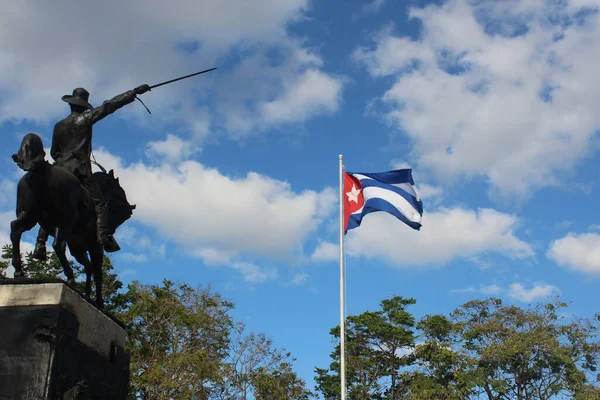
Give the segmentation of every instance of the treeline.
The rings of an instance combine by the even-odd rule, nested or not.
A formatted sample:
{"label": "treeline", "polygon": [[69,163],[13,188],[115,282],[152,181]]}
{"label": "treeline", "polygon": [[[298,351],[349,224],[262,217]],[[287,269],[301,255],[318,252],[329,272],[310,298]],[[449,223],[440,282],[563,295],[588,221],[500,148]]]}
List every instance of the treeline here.
{"label": "treeline", "polygon": [[[409,309],[417,300],[397,296],[381,301],[379,309],[347,317],[346,336],[346,375],[348,400],[391,400],[402,399],[461,400],[482,399],[493,400],[600,399],[598,364],[600,360],[599,315],[589,319],[569,316],[567,304],[556,299],[524,309],[493,298],[467,302],[449,315],[426,315],[418,321]],[[311,391],[293,370],[294,357],[283,349],[277,349],[264,333],[246,333],[244,326],[229,315],[235,306],[208,287],[193,287],[164,280],[161,285],[149,285],[133,281],[126,289],[116,276],[110,258],[104,257],[105,308],[126,323],[129,337],[127,349],[131,356],[131,399],[271,400],[340,399],[339,325],[330,331],[333,342],[330,365],[315,368],[316,387]],[[40,262],[27,255],[25,263],[29,277],[60,277],[63,271],[58,260],[52,252],[46,262]],[[5,246],[0,257],[0,275],[4,274],[10,262],[12,248]],[[78,265],[73,265],[78,283],[82,281],[82,272]]]}
{"label": "treeline", "polygon": [[[294,359],[289,352],[275,347],[273,341],[263,333],[246,332],[244,325],[230,316],[235,305],[207,287],[194,287],[165,280],[159,285],[145,284],[134,281],[125,288],[115,273],[110,259],[105,255],[103,266],[105,309],[124,322],[127,328],[128,338],[126,349],[131,357],[130,399],[168,399],[237,400],[309,399],[313,395],[293,370]],[[29,278],[64,278],[58,257],[51,251],[46,261],[42,262],[34,259],[30,253],[25,256],[24,263]],[[12,250],[11,246],[4,246],[0,258],[0,277],[4,277],[11,262]],[[79,291],[83,294],[85,277],[80,266],[72,263]]]}
{"label": "treeline", "polygon": [[[346,331],[347,392],[349,400],[417,399],[421,400],[480,399],[497,400],[600,399],[597,369],[600,352],[598,337],[598,315],[593,319],[574,318],[566,313],[567,304],[556,300],[527,309],[505,304],[499,299],[473,300],[459,307],[448,317],[441,315],[427,315],[417,321],[408,309],[416,300],[394,297],[380,302],[380,309],[348,317]],[[331,354],[332,362],[328,369],[316,368],[317,390],[328,400],[340,399],[339,369],[339,344]],[[330,332],[334,338],[339,339],[340,330],[338,326]]]}

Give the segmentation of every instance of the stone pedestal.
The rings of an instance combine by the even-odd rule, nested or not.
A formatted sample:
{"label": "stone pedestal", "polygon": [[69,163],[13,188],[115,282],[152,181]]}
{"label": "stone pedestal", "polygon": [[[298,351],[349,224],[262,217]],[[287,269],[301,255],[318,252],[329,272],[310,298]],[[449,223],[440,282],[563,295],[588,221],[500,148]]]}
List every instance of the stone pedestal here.
{"label": "stone pedestal", "polygon": [[126,333],[119,321],[106,314],[62,281],[56,280],[45,280],[20,279],[16,280],[0,280],[0,399],[23,400],[44,399],[125,399],[129,377],[129,357],[124,351]]}

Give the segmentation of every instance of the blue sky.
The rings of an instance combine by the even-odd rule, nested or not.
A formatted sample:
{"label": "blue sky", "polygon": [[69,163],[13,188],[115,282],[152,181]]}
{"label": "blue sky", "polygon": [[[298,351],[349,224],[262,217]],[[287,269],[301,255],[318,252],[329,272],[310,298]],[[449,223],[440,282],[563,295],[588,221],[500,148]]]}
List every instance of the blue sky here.
{"label": "blue sky", "polygon": [[[168,6],[158,1],[92,4],[23,2],[9,6],[0,17],[0,242],[7,242],[20,172],[11,159],[25,133],[37,132],[49,148],[54,123],[68,114],[68,107],[59,98],[81,85],[90,91],[93,106],[142,83],[152,84],[215,66],[217,71],[156,89],[141,96],[152,112],[150,116],[137,101],[97,124],[93,130],[96,160],[115,171],[137,210],[115,236],[123,248],[111,257],[123,281],[159,282],[164,278],[195,284],[208,284],[236,303],[235,315],[251,331],[264,332],[297,357],[296,369],[312,385],[314,367],[327,367],[332,346],[328,331],[339,323],[338,200],[338,153],[350,171],[375,172],[410,166],[424,204],[423,229],[418,233],[387,214],[370,214],[346,237],[348,315],[376,308],[380,301],[393,295],[417,298],[414,314],[447,313],[468,300],[493,295],[522,306],[555,294],[572,303],[570,313],[589,317],[598,310],[594,303],[600,270],[600,212],[596,201],[600,115],[597,111],[600,32],[597,1],[370,1],[321,2],[304,0],[254,1],[227,0],[218,2],[184,1]],[[35,230],[23,238],[33,243]]]}

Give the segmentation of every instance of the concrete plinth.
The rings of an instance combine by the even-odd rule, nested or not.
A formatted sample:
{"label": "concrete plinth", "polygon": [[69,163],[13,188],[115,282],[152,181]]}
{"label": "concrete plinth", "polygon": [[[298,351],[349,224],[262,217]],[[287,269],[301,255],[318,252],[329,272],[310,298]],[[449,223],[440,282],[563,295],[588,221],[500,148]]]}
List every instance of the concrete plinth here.
{"label": "concrete plinth", "polygon": [[124,351],[126,333],[121,324],[102,311],[60,280],[21,280],[0,280],[0,399],[28,400],[41,399],[125,399],[129,377],[129,357]]}

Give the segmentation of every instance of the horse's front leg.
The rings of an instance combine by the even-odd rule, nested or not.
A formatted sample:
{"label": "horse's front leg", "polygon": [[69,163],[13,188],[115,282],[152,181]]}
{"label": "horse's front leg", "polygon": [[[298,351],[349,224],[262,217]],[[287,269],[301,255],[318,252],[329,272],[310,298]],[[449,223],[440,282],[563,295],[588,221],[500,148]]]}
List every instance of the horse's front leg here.
{"label": "horse's front leg", "polygon": [[25,275],[22,264],[20,244],[21,238],[23,233],[31,229],[35,226],[36,222],[35,218],[28,212],[23,211],[18,214],[17,219],[11,222],[11,230],[10,235],[13,253],[12,256],[12,264],[15,270],[14,277],[17,278],[25,277]]}
{"label": "horse's front leg", "polygon": [[102,279],[103,275],[102,272],[104,253],[102,246],[98,244],[94,244],[96,245],[91,246],[89,250],[94,277],[96,292],[96,304],[100,309],[104,309],[104,302],[102,292]]}
{"label": "horse's front leg", "polygon": [[69,247],[73,256],[84,268],[85,273],[86,277],[85,291],[85,295],[90,299],[92,290],[91,281],[93,272],[93,268],[92,263],[88,257],[86,251],[77,245],[73,245],[69,242]]}
{"label": "horse's front leg", "polygon": [[75,284],[73,270],[70,265],[67,259],[66,254],[66,241],[70,233],[70,229],[64,228],[56,228],[54,238],[53,244],[53,248],[63,268],[63,271],[66,277],[69,284]]}

